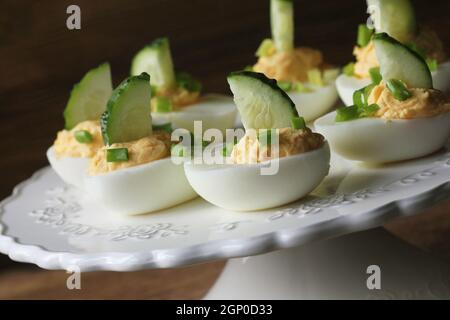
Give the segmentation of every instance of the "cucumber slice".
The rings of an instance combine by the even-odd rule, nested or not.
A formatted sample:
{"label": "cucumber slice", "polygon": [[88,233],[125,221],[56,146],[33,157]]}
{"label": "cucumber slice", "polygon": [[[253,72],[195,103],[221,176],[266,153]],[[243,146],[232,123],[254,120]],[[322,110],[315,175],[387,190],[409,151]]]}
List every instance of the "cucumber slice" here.
{"label": "cucumber slice", "polygon": [[149,45],[140,50],[135,56],[132,61],[131,71],[131,75],[139,75],[143,72],[148,73],[151,77],[151,85],[164,88],[172,88],[176,86],[176,80],[169,42],[168,38],[158,38]]}
{"label": "cucumber slice", "polygon": [[293,50],[294,46],[294,25],[293,0],[271,0],[271,25],[272,37],[275,44],[276,50],[280,52]]}
{"label": "cucumber slice", "polygon": [[107,104],[107,109],[103,114],[101,120],[101,125],[104,142],[107,146],[116,143],[127,142],[139,139],[152,134],[152,124],[150,110],[151,89],[150,88],[150,75],[143,73],[138,76],[131,76],[121,83],[113,92]]}
{"label": "cucumber slice", "polygon": [[375,28],[378,33],[385,32],[399,41],[405,43],[411,40],[417,32],[417,24],[414,9],[410,0],[367,0],[368,11],[371,15],[372,19],[375,23]]}
{"label": "cucumber slice", "polygon": [[234,100],[240,114],[243,125],[245,129],[253,128],[254,129],[266,129],[290,127],[293,118],[298,116],[295,105],[286,93],[278,86],[276,80],[268,79],[265,74],[247,71],[238,71],[230,74],[227,79],[231,90],[234,96]]}
{"label": "cucumber slice", "polygon": [[68,102],[64,111],[65,128],[69,130],[76,126],[78,123],[89,120],[95,120],[100,119],[100,117],[106,108],[106,104],[112,92],[112,84],[110,66],[108,63],[104,63],[97,67],[87,72],[78,84],[75,85],[72,90]]}
{"label": "cucumber slice", "polygon": [[428,89],[433,87],[432,79],[430,71],[426,62],[421,56],[409,48],[385,33],[382,33],[374,35],[373,40],[375,46],[376,54],[380,64],[380,72],[384,80],[387,81],[391,79],[395,79],[403,81],[408,87],[417,88],[424,88]]}

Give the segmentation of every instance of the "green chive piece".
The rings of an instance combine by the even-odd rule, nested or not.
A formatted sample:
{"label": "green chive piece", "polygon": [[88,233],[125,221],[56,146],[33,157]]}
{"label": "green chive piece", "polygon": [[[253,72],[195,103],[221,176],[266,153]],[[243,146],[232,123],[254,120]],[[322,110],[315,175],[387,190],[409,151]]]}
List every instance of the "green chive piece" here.
{"label": "green chive piece", "polygon": [[264,39],[258,48],[255,54],[256,57],[264,57],[272,55],[275,51],[275,45],[272,39]]}
{"label": "green chive piece", "polygon": [[353,76],[354,74],[355,63],[351,62],[352,63],[349,63],[343,67],[342,71],[345,75],[349,76]]}
{"label": "green chive piece", "polygon": [[93,138],[90,132],[86,130],[80,130],[74,132],[75,139],[80,143],[84,143],[87,144],[92,142],[93,140]]}
{"label": "green chive piece", "polygon": [[[275,131],[274,129],[263,129],[258,131],[258,139],[261,145],[263,146],[265,145],[270,146],[272,143],[272,131]],[[275,132],[273,133],[276,134]]]}
{"label": "green chive piece", "polygon": [[367,105],[368,103],[368,99],[373,89],[373,88],[377,85],[372,83],[372,84],[369,85],[363,88],[364,90],[364,95],[366,103]]}
{"label": "green chive piece", "polygon": [[367,104],[365,100],[364,89],[365,88],[360,88],[362,89],[356,90],[353,94],[353,104],[358,107],[361,108],[365,106]]}
{"label": "green chive piece", "polygon": [[390,90],[395,99],[400,100],[398,101],[403,101],[411,97],[411,93],[407,90],[406,86],[404,85],[402,81],[395,79],[391,79],[386,82],[386,87]]}
{"label": "green chive piece", "polygon": [[315,68],[316,69],[312,69],[307,72],[308,82],[314,85],[321,86],[323,86],[324,85],[321,71],[319,69]]}
{"label": "green chive piece", "polygon": [[375,67],[370,69],[369,68],[369,72],[372,82],[373,83],[378,85],[381,82],[382,78],[379,67]]}
{"label": "green chive piece", "polygon": [[323,71],[323,79],[326,84],[331,83],[339,76],[339,72],[340,72],[338,68],[335,68],[331,69],[327,69]]}
{"label": "green chive piece", "polygon": [[292,83],[287,81],[278,81],[277,84],[282,90],[286,92],[291,91],[292,87]]}
{"label": "green chive piece", "polygon": [[160,124],[153,124],[152,127],[153,131],[165,131],[169,133],[172,133],[173,130],[172,125],[169,121],[168,123]]}
{"label": "green chive piece", "polygon": [[364,117],[373,115],[373,114],[379,110],[379,106],[376,104],[370,104],[372,105],[364,106],[362,109],[362,111],[359,117]]}
{"label": "green chive piece", "polygon": [[312,90],[304,85],[303,83],[299,82],[295,83],[293,83],[292,86],[293,86],[292,90],[298,92],[304,93],[311,92]]}
{"label": "green chive piece", "polygon": [[229,157],[230,156],[232,152],[233,146],[232,144],[225,144],[223,147],[222,151],[222,155],[225,157]]}
{"label": "green chive piece", "polygon": [[244,70],[245,71],[254,71],[253,68],[253,66],[251,65],[249,65],[245,67]]}
{"label": "green chive piece", "polygon": [[126,148],[112,148],[106,150],[106,154],[107,162],[118,162],[127,161],[129,160],[128,149]]}
{"label": "green chive piece", "polygon": [[184,157],[186,154],[186,150],[185,146],[182,143],[178,143],[171,146],[171,155],[175,157]]}
{"label": "green chive piece", "polygon": [[163,113],[167,113],[172,111],[172,104],[169,98],[161,96],[162,97],[155,97],[155,112]]}
{"label": "green chive piece", "polygon": [[347,107],[341,107],[337,109],[337,112],[335,120],[336,122],[340,122],[352,120],[359,118],[359,114],[358,107],[356,106],[351,106]]}
{"label": "green chive piece", "polygon": [[365,47],[370,41],[371,37],[373,33],[373,30],[368,28],[365,24],[360,24],[358,27],[357,42],[358,46],[363,47]]}
{"label": "green chive piece", "polygon": [[299,130],[305,129],[306,127],[306,123],[303,117],[295,117],[291,119],[291,125],[294,129]]}
{"label": "green chive piece", "polygon": [[176,80],[177,86],[186,90],[190,92],[200,92],[202,88],[202,86],[201,82],[196,79],[189,74],[189,73],[184,72],[180,72],[176,74]]}
{"label": "green chive piece", "polygon": [[427,64],[430,71],[436,71],[438,68],[438,63],[436,59],[427,58],[426,61]]}

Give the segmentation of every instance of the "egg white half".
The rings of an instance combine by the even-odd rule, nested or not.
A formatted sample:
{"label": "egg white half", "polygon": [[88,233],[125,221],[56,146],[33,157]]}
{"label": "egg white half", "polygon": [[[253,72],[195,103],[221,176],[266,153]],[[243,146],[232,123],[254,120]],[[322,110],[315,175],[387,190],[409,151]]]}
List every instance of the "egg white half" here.
{"label": "egg white half", "polygon": [[145,164],[92,176],[86,174],[84,178],[84,184],[86,192],[111,212],[121,214],[130,215],[143,214],[163,209],[174,206],[197,197],[197,195],[188,182],[184,173],[183,166],[174,164],[170,157]]}
{"label": "egg white half", "polygon": [[403,120],[386,120],[378,118],[365,118],[342,122],[335,122],[336,112],[332,112],[316,120],[314,124],[316,130],[323,135],[330,143],[331,150],[348,159],[376,163],[385,163],[411,159],[427,155],[438,150],[444,146],[449,138],[450,130],[450,112],[433,117],[427,118]]}
{"label": "egg white half", "polygon": [[338,94],[333,80],[333,83],[323,87],[315,89],[313,92],[307,92],[303,93],[299,92],[288,92],[289,96],[295,104],[298,112],[300,116],[304,118],[307,123],[314,120],[328,112],[334,105],[338,98]]}
{"label": "egg white half", "polygon": [[152,112],[152,117],[155,123],[171,122],[174,129],[175,128],[184,128],[192,132],[194,129],[194,121],[201,120],[203,130],[214,128],[218,129],[224,132],[227,128],[231,129],[235,127],[237,116],[237,109],[235,106],[232,98],[228,96],[215,94],[211,94],[201,97],[199,102],[182,108],[179,111],[167,113],[160,113]]}
{"label": "egg white half", "polygon": [[46,154],[49,162],[52,168],[65,183],[69,184],[81,189],[83,186],[83,176],[87,170],[89,164],[90,158],[72,157],[56,157],[53,146],[48,149]]}
{"label": "egg white half", "polygon": [[[346,106],[353,105],[353,93],[357,90],[363,88],[371,83],[371,79],[361,79],[341,74],[336,80],[336,84],[337,90],[341,99]],[[432,73],[433,83],[433,87],[438,90],[442,91],[448,95],[450,94],[450,61],[439,64],[438,69]]]}
{"label": "egg white half", "polygon": [[327,174],[329,170],[330,155],[329,146],[326,142],[322,147],[316,150],[279,159],[279,171],[273,175],[261,175],[261,168],[269,165],[273,160],[264,163],[252,164],[235,164],[217,165],[195,164],[191,162],[185,163],[184,167],[187,179],[196,192],[207,201],[215,205],[229,210],[244,211],[260,210],[280,206],[302,198],[316,188]]}

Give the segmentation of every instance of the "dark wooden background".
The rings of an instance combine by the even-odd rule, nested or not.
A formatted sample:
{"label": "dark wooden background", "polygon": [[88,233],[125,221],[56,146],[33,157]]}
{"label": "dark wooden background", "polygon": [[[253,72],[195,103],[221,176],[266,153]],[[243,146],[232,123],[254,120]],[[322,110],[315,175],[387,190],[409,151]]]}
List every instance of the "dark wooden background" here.
{"label": "dark wooden background", "polygon": [[[255,62],[254,52],[263,38],[270,36],[269,0],[115,0],[103,1],[81,0],[74,1],[58,0],[25,1],[19,0],[0,0],[0,146],[0,200],[9,195],[16,184],[27,178],[37,169],[46,165],[45,151],[63,125],[62,112],[73,84],[77,82],[87,70],[104,61],[111,62],[115,85],[128,75],[131,57],[142,46],[159,36],[170,37],[176,69],[191,72],[203,81],[205,91],[228,93],[225,76],[229,72]],[[355,42],[357,24],[366,21],[365,0],[320,0],[316,1],[296,0],[296,44],[322,49],[327,61],[336,65],[343,65],[352,59],[352,47]],[[421,23],[429,25],[439,33],[449,53],[450,35],[450,0],[415,0],[416,10]],[[69,31],[66,27],[66,9],[71,3],[81,6],[82,30]],[[19,267],[0,255],[0,267]],[[408,222],[409,229],[402,229],[402,223],[397,229],[412,237],[416,232],[410,231],[414,223]],[[440,209],[440,217],[449,210],[447,206]]]}

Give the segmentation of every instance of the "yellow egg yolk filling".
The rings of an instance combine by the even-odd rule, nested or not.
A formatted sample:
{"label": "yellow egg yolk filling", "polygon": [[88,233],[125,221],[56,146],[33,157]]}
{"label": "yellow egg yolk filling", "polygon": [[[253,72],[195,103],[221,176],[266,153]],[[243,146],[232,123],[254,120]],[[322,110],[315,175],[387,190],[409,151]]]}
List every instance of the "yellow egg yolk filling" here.
{"label": "yellow egg yolk filling", "polygon": [[254,130],[247,132],[233,148],[231,153],[230,162],[236,164],[247,164],[264,162],[272,159],[286,157],[318,149],[324,144],[324,137],[318,133],[314,133],[308,128],[298,130],[291,128],[283,128],[275,130],[278,138],[278,151],[277,153],[274,144],[262,144]]}
{"label": "yellow egg yolk filling", "polygon": [[[91,159],[88,171],[89,175],[96,175],[122,169],[136,166],[165,158],[170,156],[171,144],[171,137],[169,133],[162,131],[158,131],[149,136],[130,142],[112,144],[111,146],[103,147],[96,152],[95,156]],[[108,162],[106,155],[106,150],[115,148],[127,148],[129,157],[128,161]]]}
{"label": "yellow egg yolk filling", "polygon": [[368,101],[369,104],[376,104],[380,107],[373,116],[376,117],[386,119],[408,119],[432,117],[450,111],[450,104],[445,96],[441,91],[433,89],[407,88],[411,95],[408,99],[401,101],[397,100],[383,82],[373,88],[369,96]]}
{"label": "yellow egg yolk filling", "polygon": [[[62,130],[57,133],[57,137],[54,143],[54,150],[56,157],[74,157],[89,158],[94,156],[98,149],[100,149],[103,145],[101,130],[99,121],[85,121],[80,123],[70,130]],[[76,131],[87,131],[92,137],[92,141],[88,143],[82,143],[76,140],[75,135]]]}

